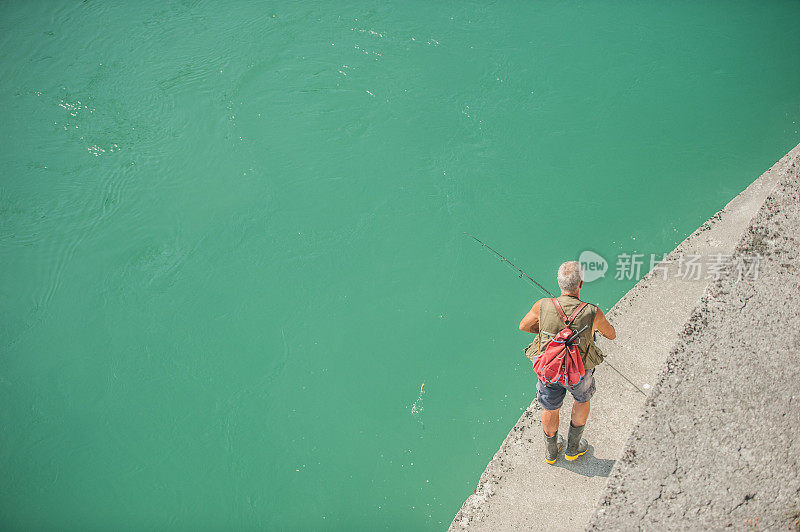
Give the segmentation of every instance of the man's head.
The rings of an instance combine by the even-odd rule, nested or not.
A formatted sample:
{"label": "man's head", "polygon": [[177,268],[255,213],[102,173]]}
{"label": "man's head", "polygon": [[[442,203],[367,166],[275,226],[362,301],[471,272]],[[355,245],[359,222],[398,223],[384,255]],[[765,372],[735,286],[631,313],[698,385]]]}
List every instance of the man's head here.
{"label": "man's head", "polygon": [[573,294],[577,295],[583,283],[583,272],[582,267],[578,261],[567,261],[560,265],[557,275],[557,282],[563,293]]}

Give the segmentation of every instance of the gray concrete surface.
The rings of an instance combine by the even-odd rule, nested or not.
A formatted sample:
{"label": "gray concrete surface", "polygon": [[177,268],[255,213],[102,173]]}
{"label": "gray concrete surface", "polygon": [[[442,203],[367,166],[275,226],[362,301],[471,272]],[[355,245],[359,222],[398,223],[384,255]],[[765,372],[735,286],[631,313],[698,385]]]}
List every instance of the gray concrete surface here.
{"label": "gray concrete surface", "polygon": [[[607,313],[619,336],[614,342],[601,342],[608,361],[597,368],[595,375],[598,385],[585,435],[590,443],[589,453],[574,462],[566,462],[561,455],[553,467],[544,463],[539,407],[535,399],[510,432],[480,478],[475,492],[468,497],[451,524],[450,530],[573,530],[585,527],[626,440],[644,405],[646,396],[656,382],[661,368],[709,283],[708,279],[689,281],[676,277],[679,255],[699,254],[706,257],[714,253],[730,254],[769,194],[800,156],[799,144],[671,252],[666,259],[667,276],[648,274]],[[567,435],[571,402],[569,394],[562,410],[560,433]]]}
{"label": "gray concrete surface", "polygon": [[800,161],[795,160],[753,221],[737,247],[734,258],[761,255],[757,280],[732,275],[711,284],[678,339],[659,375],[643,411],[606,486],[590,523],[591,530],[666,529],[755,529],[759,530],[800,529],[800,322]]}

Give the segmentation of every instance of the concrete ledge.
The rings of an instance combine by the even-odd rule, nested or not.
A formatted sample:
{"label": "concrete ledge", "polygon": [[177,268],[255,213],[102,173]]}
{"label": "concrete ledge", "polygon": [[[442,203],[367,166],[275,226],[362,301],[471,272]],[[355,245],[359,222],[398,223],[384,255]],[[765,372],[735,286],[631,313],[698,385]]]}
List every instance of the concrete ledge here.
{"label": "concrete ledge", "polygon": [[[601,344],[609,362],[597,367],[598,391],[592,403],[592,412],[585,434],[591,445],[589,453],[574,463],[565,462],[562,455],[553,467],[544,463],[538,402],[533,401],[510,432],[480,478],[476,491],[467,498],[450,526],[450,530],[570,529],[583,528],[589,520],[600,493],[645,402],[645,392],[652,389],[667,358],[707,287],[709,280],[688,281],[675,278],[678,254],[732,254],[751,221],[777,183],[790,172],[800,156],[798,145],[678,246],[666,259],[667,276],[648,274],[607,313],[619,335],[615,341]],[[566,434],[569,422],[570,394],[564,404],[560,432]]]}
{"label": "concrete ledge", "polygon": [[795,148],[792,163],[782,173],[782,179],[745,232],[735,250],[734,259],[761,254],[757,279],[729,275],[710,285],[660,371],[655,386],[602,495],[601,503],[589,522],[592,530],[647,529],[800,529],[800,325],[800,165]]}

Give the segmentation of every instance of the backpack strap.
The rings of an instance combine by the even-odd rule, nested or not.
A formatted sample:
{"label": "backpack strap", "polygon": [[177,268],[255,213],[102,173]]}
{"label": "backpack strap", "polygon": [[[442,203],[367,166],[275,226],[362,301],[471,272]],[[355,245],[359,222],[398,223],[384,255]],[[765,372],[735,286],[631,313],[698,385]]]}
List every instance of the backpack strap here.
{"label": "backpack strap", "polygon": [[575,309],[569,318],[569,322],[572,323],[580,312],[589,304],[585,302],[581,302],[579,306]]}
{"label": "backpack strap", "polygon": [[569,319],[566,315],[563,309],[557,299],[558,298],[552,298],[551,300],[554,305],[554,306],[562,320],[566,323]]}
{"label": "backpack strap", "polygon": [[582,301],[579,306],[575,309],[569,317],[567,317],[557,298],[552,298],[551,302],[552,301],[559,315],[564,322],[566,326],[570,325],[581,311],[586,307],[588,303]]}

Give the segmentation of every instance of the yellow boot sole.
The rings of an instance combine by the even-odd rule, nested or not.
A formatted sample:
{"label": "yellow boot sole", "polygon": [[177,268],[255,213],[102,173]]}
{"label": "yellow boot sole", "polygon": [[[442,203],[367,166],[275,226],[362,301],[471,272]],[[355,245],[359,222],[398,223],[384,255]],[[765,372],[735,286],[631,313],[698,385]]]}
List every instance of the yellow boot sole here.
{"label": "yellow boot sole", "polygon": [[588,450],[587,448],[587,450],[582,452],[575,455],[570,456],[565,454],[565,459],[569,461],[573,461],[577,459],[579,457],[585,454]]}

